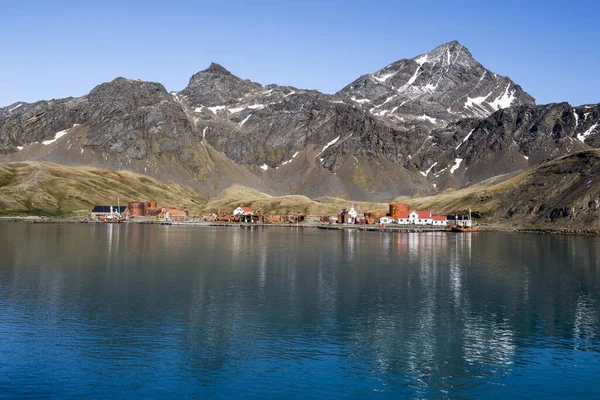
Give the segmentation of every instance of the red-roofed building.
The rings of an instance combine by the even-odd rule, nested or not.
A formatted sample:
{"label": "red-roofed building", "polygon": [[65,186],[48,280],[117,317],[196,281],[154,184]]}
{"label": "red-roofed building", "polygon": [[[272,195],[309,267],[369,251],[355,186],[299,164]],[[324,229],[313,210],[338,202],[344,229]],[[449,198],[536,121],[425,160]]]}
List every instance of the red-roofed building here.
{"label": "red-roofed building", "polygon": [[431,211],[412,211],[409,215],[409,219],[410,223],[418,225],[423,225],[432,224],[431,215]]}
{"label": "red-roofed building", "polygon": [[238,207],[233,211],[233,215],[236,216],[240,215],[245,216],[251,216],[253,215],[253,211],[248,207]]}
{"label": "red-roofed building", "polygon": [[398,217],[397,222],[399,224],[410,224],[410,211],[400,211],[398,212],[397,213]]}
{"label": "red-roofed building", "polygon": [[427,210],[425,211],[401,211],[398,213],[399,217],[397,220],[398,224],[428,225],[434,224],[433,219],[431,215],[431,211]]}
{"label": "red-roofed building", "polygon": [[432,216],[432,224],[435,225],[439,225],[446,226],[447,224],[447,220],[446,216]]}

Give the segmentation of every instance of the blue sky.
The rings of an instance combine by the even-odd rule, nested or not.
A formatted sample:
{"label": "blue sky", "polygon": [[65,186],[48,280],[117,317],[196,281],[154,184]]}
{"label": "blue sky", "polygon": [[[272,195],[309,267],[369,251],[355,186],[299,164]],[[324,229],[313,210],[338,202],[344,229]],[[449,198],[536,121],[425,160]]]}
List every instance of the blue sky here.
{"label": "blue sky", "polygon": [[34,1],[4,2],[0,10],[0,106],[15,102],[83,95],[100,83],[122,76],[160,82],[169,90],[183,90],[192,74],[207,67],[213,61],[220,63],[238,76],[265,84],[276,83],[334,93],[364,73],[373,72],[400,58],[411,58],[450,40],[459,40],[485,66],[495,72],[510,77],[536,98],[538,104],[567,101],[575,105],[600,102],[600,47],[598,43],[600,2],[583,0],[574,2],[509,0],[497,2],[467,1],[269,1],[173,1],[169,2],[113,1]]}

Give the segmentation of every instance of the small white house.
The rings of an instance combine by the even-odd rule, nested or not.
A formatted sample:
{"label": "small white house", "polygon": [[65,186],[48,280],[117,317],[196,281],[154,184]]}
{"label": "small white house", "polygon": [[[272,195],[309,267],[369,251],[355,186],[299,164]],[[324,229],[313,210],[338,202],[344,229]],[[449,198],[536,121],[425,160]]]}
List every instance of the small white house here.
{"label": "small white house", "polygon": [[390,217],[382,217],[379,219],[379,223],[382,224],[389,224],[396,223],[396,220]]}
{"label": "small white house", "polygon": [[432,220],[431,211],[412,211],[409,215],[409,222],[410,224],[421,225],[430,225],[432,224]]}
{"label": "small white house", "polygon": [[233,215],[236,216],[240,215],[243,216],[251,216],[253,215],[253,211],[248,207],[238,207],[233,211]]}

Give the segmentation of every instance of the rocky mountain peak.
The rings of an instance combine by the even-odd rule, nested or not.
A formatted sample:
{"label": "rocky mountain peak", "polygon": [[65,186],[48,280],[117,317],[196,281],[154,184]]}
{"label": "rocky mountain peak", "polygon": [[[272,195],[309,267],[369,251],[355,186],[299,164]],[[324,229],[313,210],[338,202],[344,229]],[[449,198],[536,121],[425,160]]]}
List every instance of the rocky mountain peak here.
{"label": "rocky mountain peak", "polygon": [[426,124],[430,127],[440,127],[463,118],[479,117],[484,118],[502,108],[523,104],[535,105],[534,99],[508,78],[494,73],[484,67],[474,59],[470,51],[458,41],[452,41],[413,58],[399,60],[374,73],[364,75],[340,91],[337,95],[366,109],[375,116],[383,119],[397,128],[408,130],[414,129],[415,124],[420,125]]}
{"label": "rocky mountain peak", "polygon": [[441,45],[435,48],[428,53],[424,53],[411,59],[420,65],[427,63],[438,64],[442,67],[449,69],[454,65],[458,63],[461,64],[470,64],[475,63],[479,64],[473,57],[471,53],[467,48],[457,41],[456,40]]}
{"label": "rocky mountain peak", "polygon": [[233,76],[233,74],[225,68],[219,64],[214,62],[212,62],[208,68],[200,72],[204,73],[208,73],[225,75],[229,75]]}
{"label": "rocky mountain peak", "polygon": [[153,82],[149,82],[141,80],[118,77],[112,81],[101,84],[95,87],[87,96],[88,100],[97,108],[132,110],[141,107],[150,106],[165,100],[172,101],[172,96],[170,96],[162,84]]}
{"label": "rocky mountain peak", "polygon": [[260,84],[239,78],[220,65],[213,62],[208,68],[193,75],[190,79],[188,86],[183,90],[179,94],[186,99],[189,104],[195,107],[206,106],[218,106],[227,104],[240,98],[249,93],[262,87]]}

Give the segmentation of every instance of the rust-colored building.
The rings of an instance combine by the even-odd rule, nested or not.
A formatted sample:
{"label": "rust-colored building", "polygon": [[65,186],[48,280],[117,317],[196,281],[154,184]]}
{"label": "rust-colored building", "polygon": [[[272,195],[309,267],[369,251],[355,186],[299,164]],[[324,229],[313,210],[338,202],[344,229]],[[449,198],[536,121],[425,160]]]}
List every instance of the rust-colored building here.
{"label": "rust-colored building", "polygon": [[388,214],[391,218],[396,219],[400,218],[400,213],[409,211],[409,206],[406,204],[390,204],[389,207],[389,214]]}
{"label": "rust-colored building", "polygon": [[188,212],[184,210],[174,208],[170,208],[162,207],[159,215],[158,216],[159,220],[170,221],[182,222],[186,220],[188,216]]}

